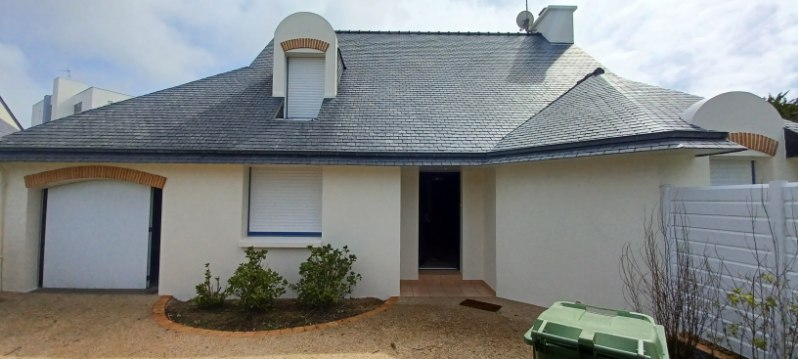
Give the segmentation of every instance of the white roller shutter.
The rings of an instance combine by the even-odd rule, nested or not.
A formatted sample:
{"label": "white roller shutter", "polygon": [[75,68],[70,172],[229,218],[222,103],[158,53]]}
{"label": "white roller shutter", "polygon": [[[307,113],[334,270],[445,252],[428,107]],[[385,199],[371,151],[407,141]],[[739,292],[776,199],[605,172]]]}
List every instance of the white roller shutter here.
{"label": "white roller shutter", "polygon": [[752,165],[751,160],[743,159],[722,159],[710,158],[710,182],[712,186],[738,185],[753,184],[752,171]]}
{"label": "white roller shutter", "polygon": [[300,118],[309,119],[318,117],[324,94],[324,58],[316,58],[288,57],[288,73],[286,107],[285,118]]}
{"label": "white roller shutter", "polygon": [[294,169],[264,169],[252,168],[250,182],[250,197],[249,230],[250,234],[273,235],[318,235],[321,231],[322,174],[320,168]]}
{"label": "white roller shutter", "polygon": [[145,186],[125,182],[111,181],[88,181],[53,187],[48,190],[46,214],[43,271],[43,287],[50,288],[144,289],[147,284],[151,189]]}

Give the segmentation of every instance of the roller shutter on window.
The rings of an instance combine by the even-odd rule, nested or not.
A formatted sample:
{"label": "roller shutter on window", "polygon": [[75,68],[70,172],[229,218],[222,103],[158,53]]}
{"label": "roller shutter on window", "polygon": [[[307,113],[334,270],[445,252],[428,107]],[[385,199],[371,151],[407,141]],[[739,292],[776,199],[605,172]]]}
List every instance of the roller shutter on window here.
{"label": "roller shutter on window", "polygon": [[754,183],[752,161],[747,159],[716,159],[712,158],[710,161],[710,182],[712,186],[735,185],[742,185]]}
{"label": "roller shutter on window", "polygon": [[309,119],[318,117],[319,112],[324,95],[324,58],[288,57],[288,71],[287,92],[285,118],[302,118]]}
{"label": "roller shutter on window", "polygon": [[249,230],[250,234],[278,235],[294,235],[298,234],[317,235],[321,234],[321,216],[322,176],[320,168],[295,169],[266,169],[252,168],[250,179],[250,197]]}

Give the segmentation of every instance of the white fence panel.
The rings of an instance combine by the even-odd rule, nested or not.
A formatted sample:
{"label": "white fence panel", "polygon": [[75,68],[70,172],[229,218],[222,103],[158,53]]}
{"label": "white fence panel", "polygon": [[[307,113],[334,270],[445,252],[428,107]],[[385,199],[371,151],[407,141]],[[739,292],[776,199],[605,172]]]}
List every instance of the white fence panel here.
{"label": "white fence panel", "polygon": [[[672,238],[680,240],[687,245],[679,250],[688,251],[696,262],[707,258],[714,271],[720,274],[720,289],[719,298],[724,301],[727,293],[741,286],[763,266],[773,270],[777,268],[790,268],[786,276],[794,288],[798,282],[798,228],[798,183],[774,182],[767,185],[724,186],[684,188],[666,188],[663,194],[663,219]],[[724,338],[723,327],[738,319],[731,309],[727,306],[722,313],[722,318],[706,337]],[[751,356],[753,348],[749,345],[744,344],[740,354]],[[730,345],[739,351],[739,341],[732,339]],[[723,340],[714,340],[717,344],[727,345]],[[716,313],[705,313],[712,318]],[[708,294],[705,301],[712,297]]]}

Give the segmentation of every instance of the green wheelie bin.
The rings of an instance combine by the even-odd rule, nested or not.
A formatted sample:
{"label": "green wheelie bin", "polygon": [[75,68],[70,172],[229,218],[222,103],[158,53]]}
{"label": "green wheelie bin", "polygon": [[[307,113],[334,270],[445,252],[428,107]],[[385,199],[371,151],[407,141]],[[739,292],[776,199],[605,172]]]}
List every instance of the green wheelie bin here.
{"label": "green wheelie bin", "polygon": [[526,343],[533,346],[533,358],[540,359],[626,358],[633,359],[669,359],[663,326],[655,324],[652,317],[639,313],[595,307],[579,303],[559,301],[555,303],[540,315],[531,328],[524,336]]}

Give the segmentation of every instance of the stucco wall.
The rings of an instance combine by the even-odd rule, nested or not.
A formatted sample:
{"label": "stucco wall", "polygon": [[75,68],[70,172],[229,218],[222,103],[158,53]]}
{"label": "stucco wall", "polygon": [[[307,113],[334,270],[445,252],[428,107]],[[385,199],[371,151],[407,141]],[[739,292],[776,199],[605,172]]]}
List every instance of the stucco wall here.
{"label": "stucco wall", "polygon": [[347,245],[358,257],[354,269],[363,275],[363,279],[355,289],[353,296],[373,296],[381,298],[399,295],[400,263],[400,169],[395,167],[325,167],[323,174],[323,240],[337,246]]}
{"label": "stucco wall", "polygon": [[[246,241],[246,167],[239,165],[134,165],[117,166],[136,169],[167,177],[163,199],[160,284],[159,292],[185,299],[194,295],[194,286],[201,281],[204,263],[210,262],[213,273],[227,279],[244,257],[242,243]],[[348,245],[358,257],[355,269],[365,277],[355,290],[355,296],[387,297],[399,294],[400,173],[398,168],[324,167],[323,172],[323,241],[337,246]],[[3,291],[28,291],[37,288],[41,203],[41,189],[25,189],[23,177],[28,174],[76,164],[7,164],[7,185],[4,208],[6,215],[3,231]],[[272,248],[267,257],[268,264],[292,282],[297,281],[299,264],[308,256],[305,248]]]}
{"label": "stucco wall", "polygon": [[406,280],[414,280],[418,279],[419,249],[418,245],[419,235],[419,171],[418,167],[403,167],[401,170],[401,242],[400,257],[401,279]]}
{"label": "stucco wall", "polygon": [[[328,43],[329,47],[324,54],[325,64],[324,98],[333,98],[337,95],[338,65],[338,47],[337,36],[333,28],[327,20],[316,14],[307,12],[299,12],[291,15],[282,20],[275,30],[274,38],[273,65],[273,87],[272,92],[274,97],[286,97],[287,65],[286,54],[280,45],[283,41],[300,38],[318,39]],[[293,52],[301,53],[306,51],[298,50]],[[310,51],[311,54],[317,51]]]}
{"label": "stucco wall", "polygon": [[492,168],[485,168],[484,197],[485,211],[484,240],[483,266],[484,276],[483,280],[492,288],[496,290],[496,265],[497,261],[496,252],[496,191],[495,170]]}
{"label": "stucco wall", "polygon": [[683,185],[704,181],[699,170],[685,170],[677,163],[690,164],[692,156],[678,157],[647,155],[632,155],[502,166],[496,168],[496,256],[497,296],[547,306],[557,300],[577,300],[592,304],[613,307],[625,307],[618,269],[618,260],[623,245],[628,242],[641,244],[644,217],[658,206],[660,188],[665,179]]}
{"label": "stucco wall", "polygon": [[485,210],[484,189],[485,183],[483,170],[478,168],[462,169],[461,176],[461,210],[462,214],[461,225],[461,272],[464,280],[482,280],[484,276],[485,218]]}

